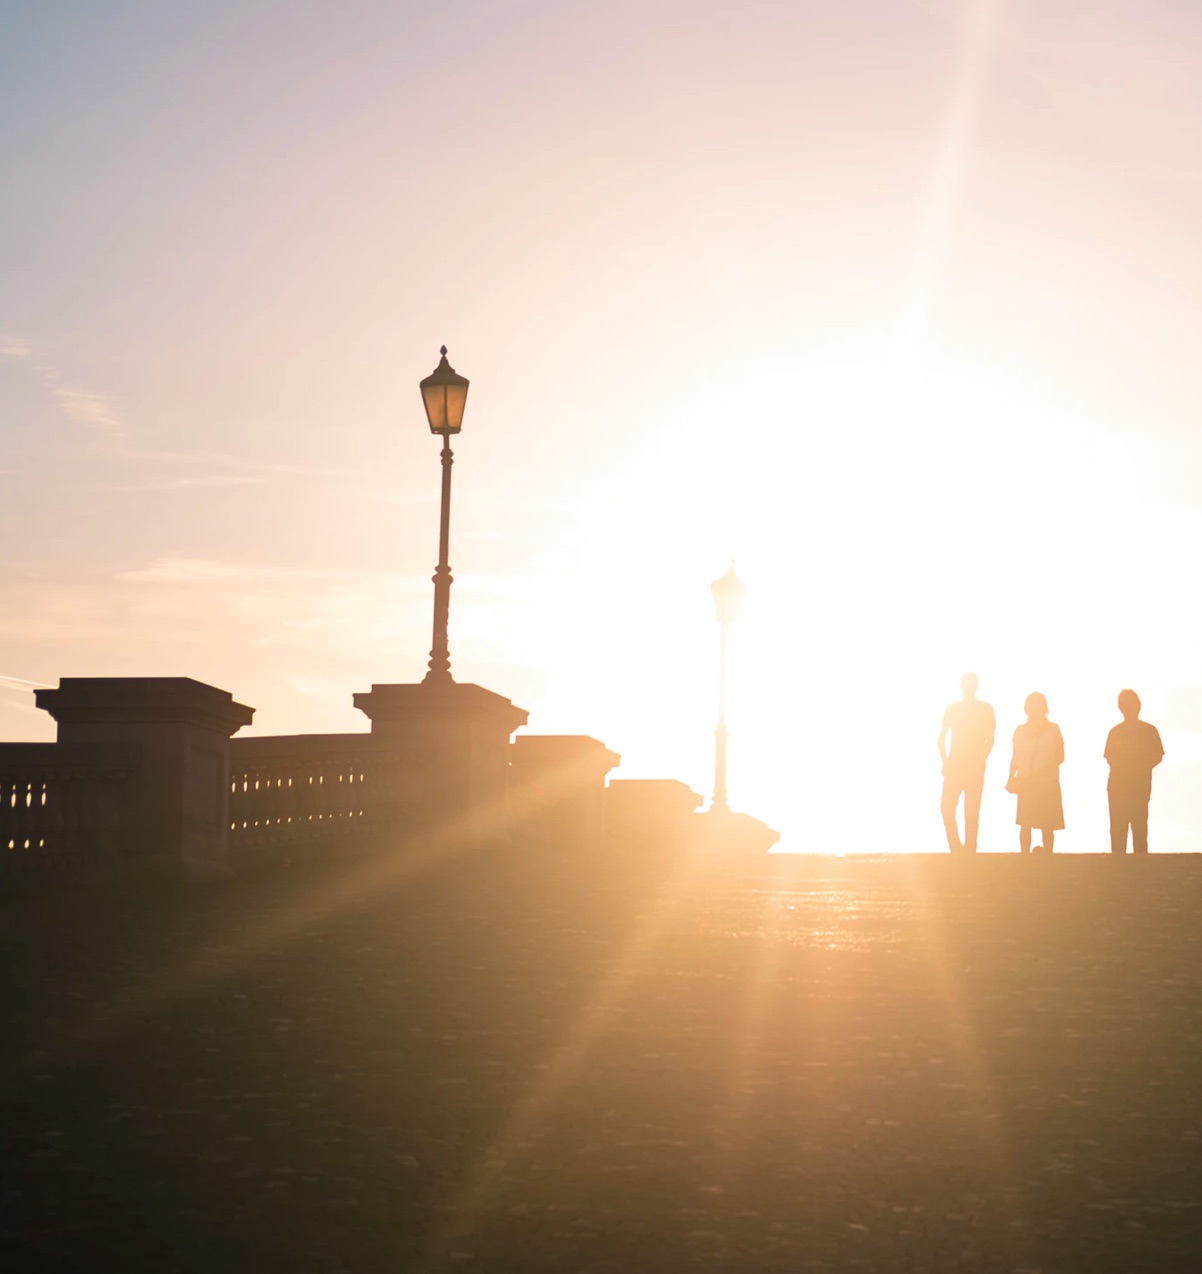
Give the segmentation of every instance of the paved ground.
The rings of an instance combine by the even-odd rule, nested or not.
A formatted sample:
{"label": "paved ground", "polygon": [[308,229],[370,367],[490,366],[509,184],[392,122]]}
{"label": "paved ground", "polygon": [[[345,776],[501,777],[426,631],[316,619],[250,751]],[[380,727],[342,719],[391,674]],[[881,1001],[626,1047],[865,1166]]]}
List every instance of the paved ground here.
{"label": "paved ground", "polygon": [[1199,963],[1202,859],[785,860],[746,871],[610,872],[465,857],[433,864],[292,869],[223,887],[134,886],[61,889],[0,897],[0,974],[4,1037],[0,1082],[0,1269],[189,1271],[808,1271],[1165,1271],[1202,1269],[1202,970]]}

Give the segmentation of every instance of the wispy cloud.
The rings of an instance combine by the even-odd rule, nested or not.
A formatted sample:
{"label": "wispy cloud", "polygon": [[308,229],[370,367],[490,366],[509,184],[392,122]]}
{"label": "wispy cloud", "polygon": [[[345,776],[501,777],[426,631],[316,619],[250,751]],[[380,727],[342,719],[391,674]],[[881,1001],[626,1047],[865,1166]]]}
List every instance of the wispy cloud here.
{"label": "wispy cloud", "polygon": [[140,493],[174,491],[198,488],[217,488],[261,485],[265,479],[264,475],[256,476],[248,474],[204,474],[200,475],[171,478],[139,484],[115,486],[113,490],[126,493]]}
{"label": "wispy cloud", "polygon": [[[126,492],[166,491],[259,484],[274,476],[304,476],[363,479],[363,472],[285,463],[260,461],[215,453],[148,450],[135,446],[117,405],[111,397],[75,383],[51,361],[42,360],[30,366],[45,391],[69,420],[88,429],[97,445],[125,462],[188,468],[201,471],[193,475],[155,479],[114,488]],[[33,341],[12,335],[0,335],[0,356],[24,360],[33,358],[35,351]],[[228,470],[228,474],[203,472],[207,470]]]}
{"label": "wispy cloud", "polygon": [[2,674],[0,674],[0,689],[15,690],[21,692],[27,692],[39,688],[47,688],[48,683]]}
{"label": "wispy cloud", "polygon": [[49,388],[50,395],[62,408],[70,420],[96,431],[109,442],[120,443],[126,440],[126,431],[109,399],[99,394],[68,385],[55,385]]}
{"label": "wispy cloud", "polygon": [[28,359],[32,353],[31,343],[21,338],[0,334],[0,356],[15,359]]}
{"label": "wispy cloud", "polygon": [[[378,591],[424,594],[431,589],[429,574],[393,574],[367,570],[279,566],[261,563],[192,558],[162,558],[142,567],[116,572],[113,577],[118,582],[143,584],[204,585],[216,583],[278,584],[322,582],[360,586],[369,594]],[[516,594],[513,582],[490,575],[456,575],[455,588],[458,594],[470,593],[481,598],[501,597],[507,599]]]}
{"label": "wispy cloud", "polygon": [[128,458],[141,461],[186,466],[200,466],[231,469],[258,475],[296,475],[319,476],[323,478],[338,477],[362,478],[362,472],[324,467],[252,460],[244,457],[231,456],[218,453],[196,452],[154,451],[136,449],[130,449],[125,452]]}
{"label": "wispy cloud", "polygon": [[[126,443],[127,431],[112,400],[108,396],[66,381],[58,367],[47,361],[41,361],[31,368],[50,397],[55,401],[70,420],[92,431],[104,445],[113,448],[120,448]],[[33,342],[25,338],[11,335],[0,335],[0,356],[22,360],[32,359],[34,352]]]}
{"label": "wispy cloud", "polygon": [[335,580],[351,578],[351,573],[342,571],[284,567],[203,559],[168,558],[157,561],[146,567],[116,573],[115,577],[118,581],[143,583],[198,584],[235,581],[302,580]]}

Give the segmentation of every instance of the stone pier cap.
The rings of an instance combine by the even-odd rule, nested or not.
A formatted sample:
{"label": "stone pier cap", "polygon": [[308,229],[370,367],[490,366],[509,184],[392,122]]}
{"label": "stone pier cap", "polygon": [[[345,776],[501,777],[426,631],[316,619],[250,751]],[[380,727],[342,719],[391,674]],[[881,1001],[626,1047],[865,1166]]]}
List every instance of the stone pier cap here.
{"label": "stone pier cap", "polygon": [[621,756],[591,736],[575,735],[524,735],[515,740],[513,746],[514,763],[546,767],[573,765],[596,769],[603,779],[606,773],[620,764]]}
{"label": "stone pier cap", "polygon": [[420,683],[373,684],[371,691],[353,694],[354,706],[366,714],[372,723],[373,732],[404,723],[425,722],[432,719],[478,723],[498,730],[507,737],[529,721],[527,711],[514,705],[511,700],[473,683],[451,683],[447,685]]}
{"label": "stone pier cap", "polygon": [[43,688],[35,690],[35,702],[62,727],[123,724],[185,724],[203,727],[228,736],[252,722],[254,709],[234,701],[230,693],[188,677],[115,677],[81,678],[61,678],[58,688]]}

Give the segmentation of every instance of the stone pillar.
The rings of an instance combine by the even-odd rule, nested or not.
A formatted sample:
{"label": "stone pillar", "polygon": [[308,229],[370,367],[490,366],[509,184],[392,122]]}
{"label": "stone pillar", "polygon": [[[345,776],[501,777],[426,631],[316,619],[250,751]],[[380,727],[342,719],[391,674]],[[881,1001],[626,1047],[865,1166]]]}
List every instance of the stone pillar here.
{"label": "stone pillar", "polygon": [[694,813],[705,798],[679,780],[613,780],[606,789],[606,841],[612,851],[654,855],[679,852],[690,842],[694,829]]}
{"label": "stone pillar", "polygon": [[511,749],[509,805],[518,838],[555,852],[594,853],[601,849],[603,837],[605,784],[607,773],[620,763],[620,756],[589,736],[525,736],[515,739]]}
{"label": "stone pillar", "polygon": [[354,705],[370,718],[372,735],[400,754],[401,764],[426,774],[421,810],[414,811],[416,823],[427,827],[488,836],[500,831],[504,814],[511,735],[527,721],[528,713],[503,697],[471,683],[445,683],[375,684],[369,692],[354,694]]}
{"label": "stone pillar", "polygon": [[36,702],[58,722],[57,740],[64,745],[88,744],[101,747],[134,745],[141,753],[141,768],[130,786],[129,839],[119,848],[123,864],[133,868],[184,874],[190,880],[228,874],[230,772],[229,739],[234,732],[251,722],[254,710],[234,701],[229,693],[189,678],[62,678],[58,687],[35,691]]}

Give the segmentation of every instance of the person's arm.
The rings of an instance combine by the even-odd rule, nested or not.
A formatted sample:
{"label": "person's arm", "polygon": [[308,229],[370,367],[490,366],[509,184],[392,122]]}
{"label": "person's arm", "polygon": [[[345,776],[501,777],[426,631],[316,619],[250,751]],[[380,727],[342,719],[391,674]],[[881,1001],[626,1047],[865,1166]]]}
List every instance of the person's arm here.
{"label": "person's arm", "polygon": [[1064,743],[1062,734],[1058,725],[1053,724],[1056,737],[1055,741],[1056,747],[1055,759],[1053,768],[1058,769],[1065,759]]}
{"label": "person's arm", "polygon": [[945,712],[941,725],[940,733],[938,739],[938,748],[941,761],[941,764],[946,765],[948,758],[947,745],[947,740],[950,730],[950,726],[947,712]]}
{"label": "person's arm", "polygon": [[1016,729],[1012,743],[1012,753],[1008,769],[1008,776],[1006,784],[1007,789],[1009,789],[1014,780],[1018,777],[1018,747],[1019,733]]}
{"label": "person's arm", "polygon": [[996,729],[996,717],[991,706],[989,714],[990,723],[988,732],[987,743],[985,749],[985,753],[986,759],[991,753],[994,745]]}
{"label": "person's arm", "polygon": [[1154,758],[1151,763],[1153,768],[1159,765],[1163,759],[1164,755],[1164,750],[1161,738],[1157,729],[1153,726],[1151,729],[1151,737],[1154,741],[1154,746],[1150,751]]}

